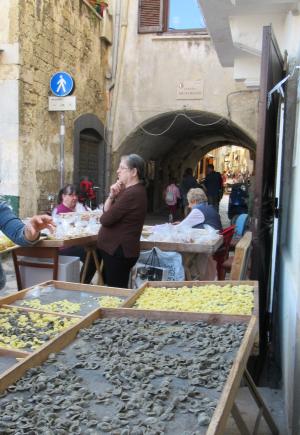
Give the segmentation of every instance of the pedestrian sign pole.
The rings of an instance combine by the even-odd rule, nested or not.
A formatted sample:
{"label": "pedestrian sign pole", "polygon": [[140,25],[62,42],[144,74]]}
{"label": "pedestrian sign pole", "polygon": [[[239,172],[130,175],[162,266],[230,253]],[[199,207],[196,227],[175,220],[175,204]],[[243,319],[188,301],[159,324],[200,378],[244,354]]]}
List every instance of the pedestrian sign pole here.
{"label": "pedestrian sign pole", "polygon": [[49,97],[49,111],[59,111],[60,113],[60,162],[59,170],[60,174],[60,187],[62,188],[64,185],[65,166],[64,157],[65,131],[65,117],[64,112],[70,110],[76,110],[76,96],[68,96],[72,91],[74,87],[74,82],[72,77],[67,73],[63,71],[59,71],[52,76],[50,80],[50,88],[55,97]]}
{"label": "pedestrian sign pole", "polygon": [[63,110],[60,114],[60,188],[63,188],[64,184],[64,158],[64,153],[65,133],[65,125],[64,114]]}

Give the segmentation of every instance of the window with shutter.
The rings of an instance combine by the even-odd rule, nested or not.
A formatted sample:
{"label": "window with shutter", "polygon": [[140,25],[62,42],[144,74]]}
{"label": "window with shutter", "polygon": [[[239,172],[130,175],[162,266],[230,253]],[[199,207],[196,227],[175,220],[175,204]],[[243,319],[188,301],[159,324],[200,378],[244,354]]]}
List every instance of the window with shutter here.
{"label": "window with shutter", "polygon": [[139,24],[138,29],[139,33],[143,33],[162,32],[163,30],[163,0],[139,0]]}
{"label": "window with shutter", "polygon": [[207,31],[204,17],[199,4],[198,0],[139,0],[138,31],[140,33],[171,32],[200,32],[202,33]]}

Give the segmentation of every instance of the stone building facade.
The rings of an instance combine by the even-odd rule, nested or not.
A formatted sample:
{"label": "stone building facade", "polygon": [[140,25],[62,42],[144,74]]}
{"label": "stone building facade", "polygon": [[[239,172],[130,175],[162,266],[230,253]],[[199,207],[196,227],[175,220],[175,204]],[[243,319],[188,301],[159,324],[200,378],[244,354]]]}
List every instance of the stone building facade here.
{"label": "stone building facade", "polygon": [[65,111],[65,182],[79,181],[80,170],[88,170],[88,161],[85,168],[81,168],[79,163],[81,136],[81,132],[85,132],[85,141],[94,140],[98,162],[93,162],[98,185],[104,179],[105,161],[104,127],[106,112],[105,76],[109,61],[111,40],[108,32],[104,31],[104,21],[109,19],[108,13],[104,19],[99,16],[86,0],[29,0],[25,2],[16,0],[3,0],[0,21],[0,87],[1,91],[0,112],[0,145],[1,149],[0,184],[0,194],[7,196],[21,216],[27,216],[43,209],[42,199],[50,193],[57,193],[60,186],[60,113],[48,111],[48,98],[51,94],[49,84],[51,76],[58,71],[66,71],[74,78],[75,88],[73,93],[76,97],[77,103],[76,111]]}
{"label": "stone building facade", "polygon": [[234,79],[233,68],[224,68],[219,61],[212,41],[206,29],[191,30],[176,32],[166,29],[149,26],[147,32],[140,29],[139,24],[142,12],[149,13],[149,21],[156,19],[153,10],[162,11],[167,2],[160,0],[150,1],[127,0],[119,3],[121,20],[119,33],[114,42],[119,46],[118,67],[113,99],[113,123],[111,128],[112,158],[114,169],[121,154],[136,152],[142,155],[151,165],[153,178],[149,195],[150,210],[159,208],[162,204],[162,192],[170,176],[174,176],[179,182],[186,167],[196,167],[198,161],[212,149],[229,144],[240,145],[254,151],[257,132],[258,94],[258,82],[247,83],[247,74],[240,74],[239,80]]}

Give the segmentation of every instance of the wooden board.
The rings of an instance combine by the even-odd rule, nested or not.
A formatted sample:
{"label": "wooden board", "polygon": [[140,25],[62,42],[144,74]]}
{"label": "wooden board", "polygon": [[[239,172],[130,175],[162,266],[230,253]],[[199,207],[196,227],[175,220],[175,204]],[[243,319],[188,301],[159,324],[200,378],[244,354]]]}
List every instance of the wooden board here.
{"label": "wooden board", "polygon": [[[246,285],[253,286],[254,290],[254,303],[253,314],[258,316],[259,310],[258,285],[258,281],[243,281],[230,280],[226,281],[153,281],[149,281],[143,284],[123,305],[123,307],[133,307],[136,301],[144,291],[148,287],[160,288],[161,287],[171,288],[190,287],[197,286],[214,285],[223,287],[227,285]],[[231,315],[227,314],[226,317],[231,318]],[[244,317],[244,316],[235,316],[238,317]],[[213,315],[215,313],[210,313]],[[245,316],[246,318],[250,316]]]}
{"label": "wooden board", "polygon": [[248,264],[250,256],[252,237],[252,233],[248,230],[239,241],[235,248],[234,256],[230,275],[231,279],[238,279],[238,280],[246,278],[247,272]]}
{"label": "wooden board", "polygon": [[[162,320],[175,320],[191,321],[191,322],[204,320],[209,323],[211,323],[207,317],[200,313],[194,313],[190,314],[186,313],[162,312],[147,311],[143,312],[135,310],[123,308],[124,309],[98,309],[48,342],[38,350],[4,372],[0,378],[0,391],[4,390],[19,379],[29,368],[40,365],[46,360],[49,354],[60,351],[74,340],[79,330],[88,326],[95,320],[101,318],[126,317],[143,318]],[[252,316],[251,318],[243,321],[248,325],[243,339],[239,348],[221,395],[207,431],[208,435],[220,435],[224,433],[226,422],[231,411],[247,362],[254,340],[258,328],[258,324],[256,316]],[[221,316],[215,315],[215,320]]]}
{"label": "wooden board", "polygon": [[18,245],[13,245],[15,246],[11,246],[4,249],[0,250],[0,255],[3,254],[8,253],[18,248],[20,246]]}
{"label": "wooden board", "polygon": [[217,240],[212,241],[201,244],[195,243],[182,243],[168,242],[148,241],[144,240],[140,242],[140,246],[141,250],[150,250],[155,247],[156,247],[164,251],[188,252],[193,253],[200,253],[213,254],[223,243],[223,237],[219,236]]}
{"label": "wooden board", "polygon": [[34,245],[34,247],[54,247],[65,248],[73,246],[83,246],[93,244],[95,244],[97,240],[98,236],[98,234],[94,234],[96,235],[91,235],[75,237],[66,239],[47,239],[41,240]]}
{"label": "wooden board", "polygon": [[106,318],[115,317],[124,317],[145,318],[153,320],[184,321],[189,321],[193,322],[201,320],[214,325],[221,325],[227,323],[231,323],[240,322],[245,323],[249,322],[251,316],[237,315],[225,315],[217,313],[205,313],[181,311],[153,310],[148,310],[132,308],[121,307],[115,312],[116,309],[110,308],[103,308],[101,309]]}
{"label": "wooden board", "polygon": [[0,356],[10,356],[18,358],[22,358],[26,357],[31,354],[30,352],[17,350],[13,349],[1,348],[0,346]]}

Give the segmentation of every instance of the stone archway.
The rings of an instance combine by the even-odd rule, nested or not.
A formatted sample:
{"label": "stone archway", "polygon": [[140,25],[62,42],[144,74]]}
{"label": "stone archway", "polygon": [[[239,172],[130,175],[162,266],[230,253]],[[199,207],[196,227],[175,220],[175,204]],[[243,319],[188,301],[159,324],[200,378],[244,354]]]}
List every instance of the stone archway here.
{"label": "stone archway", "polygon": [[180,179],[186,167],[193,167],[192,162],[198,160],[211,150],[226,144],[236,145],[248,148],[251,154],[255,153],[256,147],[255,138],[251,137],[238,125],[228,118],[209,112],[190,110],[182,112],[171,112],[160,114],[143,122],[134,131],[129,133],[114,155],[114,167],[122,154],[138,153],[147,161],[155,162],[155,176],[152,184],[153,196],[153,209],[159,209],[162,203],[162,192],[171,172]]}
{"label": "stone archway", "polygon": [[97,192],[97,202],[104,202],[105,190],[106,151],[104,136],[104,126],[97,116],[92,114],[84,114],[75,120],[74,125],[74,166],[73,177],[74,183],[79,184],[81,178],[86,175],[93,181],[94,185],[98,187]]}

